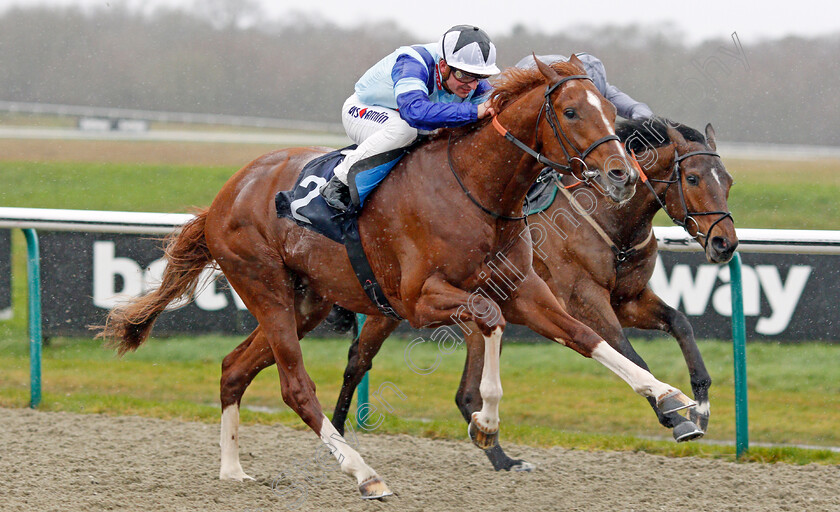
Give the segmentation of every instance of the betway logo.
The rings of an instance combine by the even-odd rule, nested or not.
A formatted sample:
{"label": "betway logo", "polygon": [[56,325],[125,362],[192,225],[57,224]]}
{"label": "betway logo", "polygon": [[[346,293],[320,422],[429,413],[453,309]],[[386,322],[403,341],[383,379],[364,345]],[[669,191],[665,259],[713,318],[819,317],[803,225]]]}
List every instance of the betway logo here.
{"label": "betway logo", "polygon": [[[778,268],[774,265],[758,265],[754,267],[742,265],[742,284],[745,316],[761,316],[757,322],[755,329],[757,333],[765,335],[775,335],[784,331],[788,326],[812,271],[812,266],[792,265],[783,284]],[[705,314],[710,298],[714,309],[720,315],[731,316],[731,299],[730,274],[728,266],[700,265],[694,277],[690,265],[678,264],[673,267],[670,280],[666,274],[661,258],[657,257],[656,265],[649,283],[654,292],[672,307],[677,308],[682,304],[684,312],[689,315],[698,316]],[[762,290],[771,310],[762,312],[760,298]],[[718,279],[724,284],[714,289]]]}
{"label": "betway logo", "polygon": [[[106,241],[93,242],[93,301],[96,306],[109,309],[126,301],[131,298],[139,296],[159,286],[166,263],[164,258],[156,260],[144,269],[133,259],[115,256],[115,243]],[[214,311],[225,309],[229,304],[231,299],[239,311],[247,308],[232,288],[220,289],[216,279],[221,272],[208,266],[201,275],[195,296],[195,303],[201,310]],[[189,297],[182,297],[181,299],[170,304],[167,309],[175,309],[188,303]],[[122,287],[117,291],[118,282],[118,277]]]}

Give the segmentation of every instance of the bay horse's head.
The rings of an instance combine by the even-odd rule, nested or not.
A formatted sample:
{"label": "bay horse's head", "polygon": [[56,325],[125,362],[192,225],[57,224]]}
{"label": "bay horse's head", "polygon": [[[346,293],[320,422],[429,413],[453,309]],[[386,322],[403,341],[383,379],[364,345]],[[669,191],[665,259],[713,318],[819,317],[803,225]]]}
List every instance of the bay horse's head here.
{"label": "bay horse's head", "polygon": [[[674,223],[681,226],[703,246],[707,260],[713,263],[725,263],[731,259],[738,244],[734,223],[727,201],[733,178],[727,171],[716,150],[715,133],[711,124],[707,124],[704,137],[698,130],[663,119],[651,119],[646,121],[623,123],[619,130],[631,151],[639,156],[646,136],[648,145],[657,138],[661,141],[659,152],[666,152],[661,162],[642,157],[641,162],[647,162],[644,172],[650,172],[648,182],[665,184],[664,209]],[[635,126],[634,135],[627,137],[627,130]]]}
{"label": "bay horse's head", "polygon": [[[554,168],[562,174],[571,174],[580,180],[594,185],[615,202],[623,203],[633,196],[639,174],[628,158],[615,133],[616,108],[603,97],[586,74],[580,60],[574,54],[568,62],[557,62],[549,66],[535,57],[537,69],[508,68],[494,85],[494,99],[497,113],[509,108],[518,113],[533,112],[539,102],[543,103],[529,138],[540,163]],[[528,94],[519,94],[525,89],[529,90]],[[545,90],[540,88],[539,84],[546,84]]]}

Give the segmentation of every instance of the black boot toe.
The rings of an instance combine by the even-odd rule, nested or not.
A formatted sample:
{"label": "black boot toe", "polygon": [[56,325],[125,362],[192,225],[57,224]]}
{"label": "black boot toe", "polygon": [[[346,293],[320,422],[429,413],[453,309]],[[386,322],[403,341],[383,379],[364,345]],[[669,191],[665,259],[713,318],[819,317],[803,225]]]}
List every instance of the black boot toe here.
{"label": "black boot toe", "polygon": [[327,204],[333,208],[340,211],[344,211],[348,210],[352,202],[349,187],[340,181],[337,177],[333,176],[329,182],[321,189],[321,194]]}

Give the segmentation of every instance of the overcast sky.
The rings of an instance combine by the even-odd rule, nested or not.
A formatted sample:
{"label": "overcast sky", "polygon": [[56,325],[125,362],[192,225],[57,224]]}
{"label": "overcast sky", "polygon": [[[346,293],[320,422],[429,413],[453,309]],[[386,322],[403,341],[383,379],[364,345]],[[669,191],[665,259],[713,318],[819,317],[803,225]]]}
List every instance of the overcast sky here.
{"label": "overcast sky", "polygon": [[[728,38],[735,31],[743,43],[789,35],[812,36],[840,32],[840,2],[833,0],[770,0],[760,1],[724,0],[697,0],[686,2],[671,0],[574,0],[475,0],[471,2],[446,2],[375,0],[316,0],[309,2],[285,0],[258,0],[271,17],[280,17],[294,10],[309,13],[345,27],[376,21],[393,20],[419,37],[421,42],[436,40],[448,26],[464,23],[475,24],[486,30],[491,36],[507,34],[514,25],[521,24],[547,33],[582,25],[598,26],[606,24],[657,24],[666,23],[684,33],[685,41],[691,43],[714,37]],[[0,0],[0,9],[13,5],[74,5],[108,7],[117,5],[186,7],[203,0]]]}

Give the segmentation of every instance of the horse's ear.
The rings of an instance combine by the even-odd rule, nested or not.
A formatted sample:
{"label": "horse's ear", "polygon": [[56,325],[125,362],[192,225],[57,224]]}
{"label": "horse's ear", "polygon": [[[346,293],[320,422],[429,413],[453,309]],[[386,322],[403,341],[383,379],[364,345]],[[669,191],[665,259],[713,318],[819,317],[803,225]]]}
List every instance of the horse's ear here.
{"label": "horse's ear", "polygon": [[707,141],[708,145],[710,146],[712,150],[716,151],[715,131],[711,124],[712,123],[708,123],[705,128],[705,134]]}
{"label": "horse's ear", "polygon": [[557,72],[550,66],[544,63],[539,59],[532,53],[533,56],[536,63],[537,67],[544,77],[546,77],[551,84],[559,80],[560,78]]}
{"label": "horse's ear", "polygon": [[665,123],[666,128],[666,132],[671,142],[680,145],[686,143],[685,139],[679,131],[674,128],[670,123]]}
{"label": "horse's ear", "polygon": [[581,69],[585,69],[584,66],[583,62],[578,58],[576,54],[572,53],[571,57],[570,57],[568,62],[577,66],[581,68]]}

